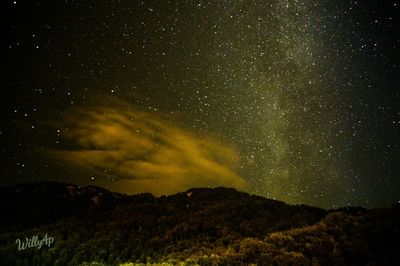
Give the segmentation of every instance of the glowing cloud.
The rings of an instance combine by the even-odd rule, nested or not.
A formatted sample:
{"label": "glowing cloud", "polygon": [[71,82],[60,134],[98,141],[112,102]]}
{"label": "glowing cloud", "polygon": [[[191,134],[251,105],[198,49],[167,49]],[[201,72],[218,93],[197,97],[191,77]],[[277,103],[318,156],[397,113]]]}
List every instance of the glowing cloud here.
{"label": "glowing cloud", "polygon": [[247,184],[245,180],[236,174],[235,170],[238,164],[238,155],[235,149],[222,143],[212,136],[199,136],[167,120],[155,115],[140,111],[125,102],[118,100],[113,100],[107,106],[78,108],[71,109],[63,123],[58,121],[56,126],[69,129],[63,131],[63,137],[73,148],[66,150],[52,150],[50,155],[63,158],[73,165],[90,172],[96,179],[96,185],[100,185],[116,191],[127,193],[149,192],[156,195],[169,194],[182,191],[192,187],[207,186],[228,186],[243,190],[247,189]]}

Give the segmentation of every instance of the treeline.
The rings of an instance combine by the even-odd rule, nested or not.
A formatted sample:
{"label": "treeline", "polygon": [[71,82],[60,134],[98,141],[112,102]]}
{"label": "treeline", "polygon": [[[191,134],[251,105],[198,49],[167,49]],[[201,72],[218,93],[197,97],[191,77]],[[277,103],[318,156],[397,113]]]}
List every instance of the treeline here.
{"label": "treeline", "polygon": [[[34,226],[29,227],[29,223],[25,221],[23,230],[10,222],[26,218],[27,214],[18,211],[18,204],[24,204],[24,201],[14,200],[14,211],[6,206],[9,217],[7,226],[3,227],[0,236],[0,265],[90,265],[118,265],[124,263],[158,263],[162,262],[176,264],[183,261],[187,265],[248,265],[254,263],[260,265],[321,265],[344,264],[365,265],[371,262],[388,265],[393,262],[400,262],[395,251],[399,242],[399,208],[379,210],[345,209],[336,212],[305,206],[291,206],[282,202],[271,200],[226,188],[196,189],[170,196],[157,198],[149,194],[142,194],[129,197],[108,192],[94,187],[84,188],[62,184],[45,183],[19,189],[7,192],[8,201],[22,198],[27,199],[26,194],[35,197],[30,191],[39,191],[43,199],[47,200],[56,197],[52,202],[62,201],[68,210],[68,215],[52,210],[58,205],[48,203],[46,213],[56,213],[55,217],[48,217],[42,225],[37,225],[43,218],[31,216]],[[36,235],[42,236],[47,233],[55,238],[54,244],[50,247],[34,248],[19,251],[14,240]],[[39,201],[29,205],[33,213],[41,213]],[[47,193],[54,185],[58,187],[58,194]]]}

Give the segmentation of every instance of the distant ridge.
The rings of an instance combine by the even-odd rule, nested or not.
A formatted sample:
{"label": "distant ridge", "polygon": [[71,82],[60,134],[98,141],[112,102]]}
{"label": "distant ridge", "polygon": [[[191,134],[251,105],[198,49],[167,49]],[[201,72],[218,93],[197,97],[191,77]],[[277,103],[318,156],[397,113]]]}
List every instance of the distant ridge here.
{"label": "distant ridge", "polygon": [[[375,264],[393,265],[400,261],[397,250],[400,237],[400,208],[367,210],[362,208],[351,208],[336,210],[328,210],[302,205],[289,205],[282,202],[253,195],[230,188],[194,188],[173,195],[156,197],[148,193],[129,196],[111,192],[105,189],[93,186],[81,187],[76,185],[56,182],[41,182],[0,188],[0,265],[91,265],[83,263],[96,261],[101,265],[118,265],[123,262],[150,263],[168,262],[174,264],[184,261],[188,265],[245,265],[253,263],[260,265],[340,265],[347,264],[358,265]],[[38,251],[33,249],[22,252],[16,249],[15,240],[32,235],[42,235],[46,233],[54,237],[54,247]]]}

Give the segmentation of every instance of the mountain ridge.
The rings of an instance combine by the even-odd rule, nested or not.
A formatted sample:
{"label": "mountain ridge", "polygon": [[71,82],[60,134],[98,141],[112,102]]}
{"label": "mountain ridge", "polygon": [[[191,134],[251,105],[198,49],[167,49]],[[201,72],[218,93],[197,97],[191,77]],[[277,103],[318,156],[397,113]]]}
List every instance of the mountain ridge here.
{"label": "mountain ridge", "polygon": [[[400,212],[398,207],[379,209],[349,208],[329,210],[303,205],[289,205],[283,202],[245,193],[232,188],[194,188],[173,195],[156,197],[149,193],[144,193],[130,196],[113,192],[94,186],[81,187],[76,185],[53,182],[43,182],[0,188],[0,211],[2,218],[0,222],[0,265],[43,265],[82,265],[86,262],[96,261],[105,265],[118,265],[124,262],[146,263],[167,262],[174,264],[191,261],[199,265],[247,265],[253,263],[261,265],[319,265],[341,265],[346,264],[361,265],[384,262],[389,265],[400,260],[394,251],[400,237],[399,217]],[[15,240],[31,235],[42,235],[46,233],[54,237],[54,246],[40,251],[32,249],[21,252],[16,249]],[[374,246],[378,253],[367,251]],[[397,241],[386,241],[389,237]],[[352,246],[353,242],[362,247]]]}

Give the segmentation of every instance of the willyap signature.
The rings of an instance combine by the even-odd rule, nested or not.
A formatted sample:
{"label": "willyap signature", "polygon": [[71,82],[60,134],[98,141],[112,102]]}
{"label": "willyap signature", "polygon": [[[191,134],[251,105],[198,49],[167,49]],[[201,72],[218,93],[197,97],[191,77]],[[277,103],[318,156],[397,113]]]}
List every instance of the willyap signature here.
{"label": "willyap signature", "polygon": [[35,248],[41,249],[43,245],[50,247],[51,245],[54,241],[54,237],[48,236],[47,232],[43,238],[39,240],[39,236],[35,235],[30,238],[26,237],[25,240],[26,241],[19,239],[16,240],[16,244],[18,245],[18,250],[24,250],[28,248]]}

